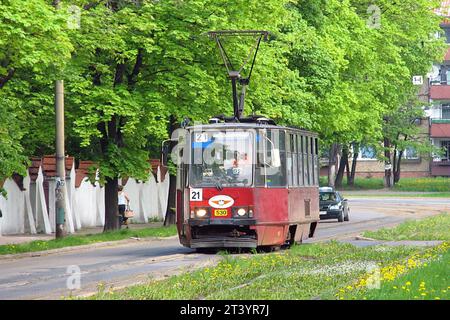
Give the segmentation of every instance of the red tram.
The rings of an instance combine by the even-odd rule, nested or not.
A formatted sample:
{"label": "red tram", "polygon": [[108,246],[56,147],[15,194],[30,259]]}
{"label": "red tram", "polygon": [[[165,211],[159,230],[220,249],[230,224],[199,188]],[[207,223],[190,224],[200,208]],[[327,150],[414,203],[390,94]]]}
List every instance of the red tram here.
{"label": "red tram", "polygon": [[[233,247],[238,248],[275,247],[296,242],[313,236],[319,218],[318,167],[318,140],[316,135],[311,132],[268,124],[263,118],[252,123],[219,123],[186,128],[185,145],[190,147],[183,150],[185,161],[179,163],[177,181],[177,224],[180,241],[184,246],[195,248],[212,248]],[[196,160],[196,153],[204,155],[206,150],[216,162],[203,156]]]}
{"label": "red tram", "polygon": [[[264,31],[220,31],[208,33],[216,41],[225,61],[232,84],[234,113],[232,117],[219,116],[211,119],[209,124],[186,127],[179,133],[176,139],[178,152],[176,198],[176,219],[180,242],[185,246],[192,248],[251,248],[262,247],[275,248],[287,244],[291,244],[313,236],[319,219],[319,167],[317,134],[304,130],[276,125],[274,121],[260,116],[242,117],[245,94],[261,39],[267,39],[268,33]],[[232,35],[245,36],[256,36],[256,46],[252,49],[255,54],[249,76],[243,79],[239,71],[229,71],[233,68],[219,37]],[[237,93],[238,84],[243,89],[240,98]]]}

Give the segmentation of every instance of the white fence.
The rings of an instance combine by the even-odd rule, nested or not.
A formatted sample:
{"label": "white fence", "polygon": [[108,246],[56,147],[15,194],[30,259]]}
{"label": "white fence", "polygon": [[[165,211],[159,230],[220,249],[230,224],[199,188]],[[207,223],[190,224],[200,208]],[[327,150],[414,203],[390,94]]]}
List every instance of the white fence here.
{"label": "white fence", "polygon": [[[55,193],[56,181],[48,178],[48,205],[47,207],[44,189],[44,177],[42,168],[39,168],[39,172],[35,181],[31,181],[29,175],[23,179],[23,189],[22,191],[13,179],[7,179],[3,187],[7,192],[7,198],[0,196],[0,209],[3,215],[0,219],[0,235],[32,233],[30,234],[41,233],[50,234],[55,231]],[[97,183],[93,184],[84,178],[79,187],[75,186],[75,171],[73,167],[66,178],[65,192],[66,202],[66,228],[69,233],[73,233],[82,228],[89,227],[103,226],[105,222],[104,188]],[[130,178],[124,187],[125,192],[130,196],[130,207],[136,213],[133,222],[142,223],[148,222],[149,218],[164,218],[168,201],[169,181],[168,174],[162,182],[157,182],[150,172],[148,182],[140,182]],[[158,168],[158,181],[162,181],[160,168]]]}

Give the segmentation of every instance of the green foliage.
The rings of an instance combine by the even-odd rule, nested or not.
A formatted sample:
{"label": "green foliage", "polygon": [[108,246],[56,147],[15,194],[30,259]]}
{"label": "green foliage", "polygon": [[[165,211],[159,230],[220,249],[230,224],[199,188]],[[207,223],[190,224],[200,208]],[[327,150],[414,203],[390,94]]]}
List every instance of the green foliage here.
{"label": "green foliage", "polygon": [[376,239],[385,240],[450,240],[450,214],[446,213],[434,216],[419,220],[413,220],[407,221],[394,228],[385,228],[375,231],[365,231],[364,236]]}
{"label": "green foliage", "polygon": [[[194,121],[204,121],[216,114],[232,114],[231,87],[214,42],[205,35],[206,31],[225,29],[265,29],[271,32],[270,40],[261,46],[246,99],[246,113],[257,113],[273,118],[280,124],[299,126],[319,132],[325,147],[334,142],[342,144],[363,141],[376,144],[384,135],[392,136],[401,131],[401,137],[413,135],[409,127],[404,127],[404,118],[389,122],[389,129],[383,119],[398,114],[401,107],[418,104],[413,100],[418,88],[411,84],[412,75],[425,75],[432,61],[442,58],[443,41],[429,36],[439,30],[439,19],[431,9],[439,5],[439,1],[409,0],[396,4],[382,0],[375,2],[382,9],[381,28],[369,28],[367,9],[372,2],[363,0],[280,0],[228,2],[224,0],[158,1],[144,0],[140,1],[122,0],[100,1],[74,0],[60,2],[58,10],[45,0],[4,0],[0,6],[0,43],[4,49],[0,54],[0,97],[4,114],[1,119],[0,133],[9,144],[0,148],[1,177],[23,170],[24,156],[54,153],[53,81],[62,77],[66,84],[66,132],[68,153],[77,157],[97,161],[101,179],[129,176],[144,180],[149,170],[148,157],[159,158],[160,142],[168,137],[168,123],[171,116],[178,122],[187,116]],[[243,38],[223,41],[235,65],[242,63],[252,43]],[[413,142],[397,141],[398,148],[404,148]],[[15,122],[6,130],[6,123]]]}
{"label": "green foliage", "polygon": [[448,267],[450,263],[450,251],[446,251],[435,260],[424,264],[421,268],[414,269],[391,282],[383,282],[379,289],[365,290],[357,294],[354,298],[358,299],[377,300],[450,300],[450,293],[448,277]]}
{"label": "green foliage", "polygon": [[382,265],[401,259],[421,249],[413,248],[389,248],[383,252],[379,252],[375,247],[358,248],[352,245],[333,242],[318,244],[312,244],[296,246],[289,250],[273,254],[260,254],[244,257],[225,255],[217,265],[171,277],[163,280],[152,280],[145,284],[131,286],[123,290],[106,292],[101,289],[92,299],[147,299],[151,300],[162,299],[216,299],[221,300],[238,299],[274,300],[319,299],[334,299],[333,293],[339,288],[346,285],[366,272],[368,267],[378,262]]}
{"label": "green foliage", "polygon": [[[424,178],[404,178],[392,188],[394,191],[415,192],[450,192],[450,178],[444,177],[428,177]],[[362,177],[355,178],[354,186],[343,185],[340,189],[343,190],[378,190],[384,188],[383,178]],[[327,186],[327,177],[320,177],[320,186]],[[346,182],[346,176],[342,181]]]}
{"label": "green foliage", "polygon": [[52,122],[43,121],[47,116],[52,105],[50,94],[44,94],[48,80],[54,78],[57,70],[63,67],[70,55],[71,45],[65,32],[64,27],[65,19],[43,0],[31,0],[26,2],[18,0],[5,0],[0,3],[0,43],[1,48],[0,55],[0,181],[10,176],[15,172],[24,175],[26,166],[28,162],[25,156],[33,154],[37,144],[43,145],[50,141],[48,133],[52,131]]}

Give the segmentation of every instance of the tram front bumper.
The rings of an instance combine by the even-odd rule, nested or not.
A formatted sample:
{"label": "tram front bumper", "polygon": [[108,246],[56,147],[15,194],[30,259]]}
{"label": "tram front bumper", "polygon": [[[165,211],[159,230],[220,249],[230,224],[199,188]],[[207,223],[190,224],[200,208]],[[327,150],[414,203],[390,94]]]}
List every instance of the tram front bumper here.
{"label": "tram front bumper", "polygon": [[254,219],[191,219],[187,221],[190,226],[199,226],[218,225],[228,225],[243,226],[256,225],[256,220]]}
{"label": "tram front bumper", "polygon": [[210,237],[208,238],[192,239],[190,243],[190,248],[257,248],[257,239],[243,238],[217,237]]}
{"label": "tram front bumper", "polygon": [[190,241],[189,247],[194,248],[257,248],[257,243],[256,234],[249,229],[250,226],[256,225],[256,220],[247,218],[245,219],[191,219],[187,222],[191,228],[198,230],[204,230],[197,233]]}

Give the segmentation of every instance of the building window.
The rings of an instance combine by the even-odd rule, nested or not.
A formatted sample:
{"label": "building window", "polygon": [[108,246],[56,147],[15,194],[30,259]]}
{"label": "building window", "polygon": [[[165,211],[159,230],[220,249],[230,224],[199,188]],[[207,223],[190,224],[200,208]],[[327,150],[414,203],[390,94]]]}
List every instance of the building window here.
{"label": "building window", "polygon": [[358,158],[360,160],[376,160],[376,151],[374,147],[370,146],[361,146],[359,151]]}
{"label": "building window", "polygon": [[404,151],[403,155],[404,159],[411,160],[415,160],[419,159],[418,153],[416,149],[413,147],[407,147]]}
{"label": "building window", "polygon": [[446,43],[449,44],[450,42],[450,29],[448,28],[443,28],[443,29],[445,33],[446,39]]}
{"label": "building window", "polygon": [[442,161],[450,161],[450,141],[441,141],[441,146],[444,152],[441,158]]}
{"label": "building window", "polygon": [[445,119],[450,119],[450,105],[446,104],[448,105],[442,105],[442,117],[440,118]]}

